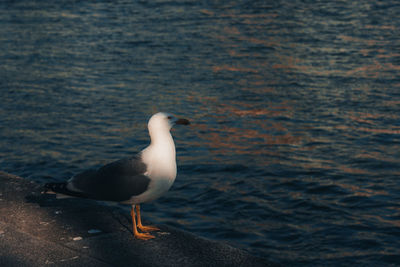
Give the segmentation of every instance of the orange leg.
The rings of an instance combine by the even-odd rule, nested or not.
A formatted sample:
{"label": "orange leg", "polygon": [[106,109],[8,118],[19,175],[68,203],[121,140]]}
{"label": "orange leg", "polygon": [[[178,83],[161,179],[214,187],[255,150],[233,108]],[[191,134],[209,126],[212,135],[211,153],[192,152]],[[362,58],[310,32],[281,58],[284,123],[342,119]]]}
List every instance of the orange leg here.
{"label": "orange leg", "polygon": [[[138,239],[145,240],[151,239],[156,237],[147,233],[140,233],[137,231],[136,222],[135,213],[134,209],[135,205],[132,205],[131,212],[132,221],[133,227],[133,232],[134,236]],[[141,217],[137,217],[139,218]],[[139,220],[141,219],[137,219]]]}
{"label": "orange leg", "polygon": [[152,226],[143,226],[141,220],[140,207],[139,203],[137,206],[136,204],[136,211],[138,219],[137,227],[143,231],[147,232],[152,231],[159,231],[160,229],[156,227]]}

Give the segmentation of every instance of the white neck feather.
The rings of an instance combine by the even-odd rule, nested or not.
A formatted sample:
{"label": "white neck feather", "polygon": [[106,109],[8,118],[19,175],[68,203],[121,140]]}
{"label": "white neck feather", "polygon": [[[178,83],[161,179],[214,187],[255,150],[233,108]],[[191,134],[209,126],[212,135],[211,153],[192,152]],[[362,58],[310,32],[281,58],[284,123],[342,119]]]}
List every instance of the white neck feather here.
{"label": "white neck feather", "polygon": [[142,159],[147,166],[147,175],[151,177],[156,177],[162,179],[174,180],[176,176],[176,156],[175,145],[169,129],[154,129],[149,127],[149,131],[151,142],[149,146],[142,151]]}

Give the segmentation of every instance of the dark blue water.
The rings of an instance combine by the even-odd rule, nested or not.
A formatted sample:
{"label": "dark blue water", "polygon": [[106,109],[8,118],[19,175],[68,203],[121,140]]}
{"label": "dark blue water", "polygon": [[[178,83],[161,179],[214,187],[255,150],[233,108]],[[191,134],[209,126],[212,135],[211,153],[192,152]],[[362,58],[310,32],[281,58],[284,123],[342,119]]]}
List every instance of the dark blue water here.
{"label": "dark blue water", "polygon": [[25,1],[0,1],[0,169],[40,182],[63,180],[80,171],[131,155],[148,145],[146,125],[148,118],[157,111],[168,111],[192,120],[192,127],[174,129],[173,134],[177,145],[178,177],[171,191],[153,204],[143,206],[145,217],[152,222],[172,225],[212,239],[223,241],[285,265],[394,265],[400,263],[400,66],[400,7],[398,1],[171,1]]}

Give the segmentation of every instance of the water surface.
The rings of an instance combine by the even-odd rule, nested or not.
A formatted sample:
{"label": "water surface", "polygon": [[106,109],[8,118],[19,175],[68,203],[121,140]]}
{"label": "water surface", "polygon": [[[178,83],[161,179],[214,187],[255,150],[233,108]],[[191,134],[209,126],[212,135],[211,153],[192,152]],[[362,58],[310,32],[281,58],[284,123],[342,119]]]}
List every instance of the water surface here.
{"label": "water surface", "polygon": [[391,265],[400,262],[400,185],[399,181],[400,167],[400,58],[399,21],[400,7],[397,1],[168,1],[122,1],[1,1],[0,9],[0,169],[38,182],[61,181],[80,171],[131,155],[148,145],[146,125],[148,118],[157,111],[168,111],[192,120],[192,127],[173,129],[177,149],[178,177],[171,191],[153,204],[143,206],[145,217],[155,223],[167,224],[216,240],[224,241],[258,255],[286,265]]}

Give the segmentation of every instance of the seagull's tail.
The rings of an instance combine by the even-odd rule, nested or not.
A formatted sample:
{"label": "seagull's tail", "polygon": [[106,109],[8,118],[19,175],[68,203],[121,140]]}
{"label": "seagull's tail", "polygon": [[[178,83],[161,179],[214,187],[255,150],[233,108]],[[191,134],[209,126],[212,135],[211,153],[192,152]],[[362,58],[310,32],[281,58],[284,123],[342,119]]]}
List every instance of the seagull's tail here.
{"label": "seagull's tail", "polygon": [[55,193],[64,193],[68,190],[69,191],[67,188],[67,183],[65,182],[61,182],[63,183],[47,183],[44,185],[44,189],[45,187],[47,193],[47,191],[51,191]]}
{"label": "seagull's tail", "polygon": [[47,193],[55,193],[57,194],[57,198],[79,197],[86,197],[79,192],[77,192],[73,191],[67,188],[67,182],[62,182],[60,183],[46,183],[44,186],[46,194]]}

